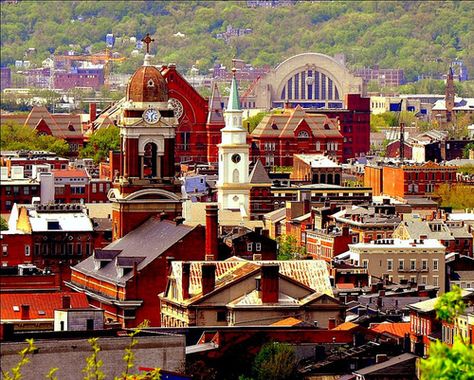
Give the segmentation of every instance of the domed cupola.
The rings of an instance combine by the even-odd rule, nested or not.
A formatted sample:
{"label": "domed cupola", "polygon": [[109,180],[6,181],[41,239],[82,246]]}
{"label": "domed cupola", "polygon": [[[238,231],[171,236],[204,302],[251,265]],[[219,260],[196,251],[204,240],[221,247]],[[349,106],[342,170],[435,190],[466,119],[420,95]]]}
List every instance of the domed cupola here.
{"label": "domed cupola", "polygon": [[153,66],[147,65],[147,61],[145,58],[145,64],[136,71],[131,78],[128,84],[127,91],[127,100],[135,102],[167,102],[169,98],[168,95],[168,87],[165,79],[157,68]]}

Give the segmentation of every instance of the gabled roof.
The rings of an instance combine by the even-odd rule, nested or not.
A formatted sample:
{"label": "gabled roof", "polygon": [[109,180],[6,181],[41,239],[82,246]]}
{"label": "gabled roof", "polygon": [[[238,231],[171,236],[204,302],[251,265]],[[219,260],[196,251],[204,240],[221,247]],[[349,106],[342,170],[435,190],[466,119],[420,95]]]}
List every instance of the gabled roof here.
{"label": "gabled roof", "polygon": [[383,333],[387,333],[394,336],[402,338],[407,334],[410,333],[410,323],[408,322],[401,322],[397,323],[394,322],[390,323],[382,323],[372,327],[371,330],[375,332],[383,334]]}
{"label": "gabled roof", "polygon": [[335,327],[333,330],[340,331],[349,331],[359,327],[359,325],[352,322],[345,322]]}
{"label": "gabled roof", "polygon": [[270,325],[273,326],[297,326],[303,324],[304,324],[304,322],[300,320],[293,317],[289,317],[284,319],[283,319],[272,324]]}
{"label": "gabled roof", "polygon": [[[215,291],[234,282],[239,281],[251,274],[259,272],[262,264],[279,264],[279,274],[284,276],[300,284],[305,287],[314,290],[318,295],[325,294],[333,298],[333,294],[329,278],[326,261],[320,260],[302,260],[280,261],[249,261],[234,257],[227,260],[213,262],[216,266],[216,270]],[[190,268],[189,291],[190,297],[189,302],[194,302],[202,298],[202,266],[205,262],[196,261],[190,263]],[[183,301],[182,290],[182,268],[183,262],[172,262],[171,277],[175,279],[177,295],[176,300]],[[249,295],[252,299],[255,297]]]}
{"label": "gabled roof", "polygon": [[86,170],[84,169],[53,169],[52,172],[53,173],[55,178],[89,178],[89,177]]}
{"label": "gabled roof", "polygon": [[116,261],[119,257],[121,261],[128,257],[137,262],[137,269],[141,270],[158,258],[165,252],[194,230],[197,227],[191,227],[166,220],[161,221],[158,217],[153,217],[120,239],[113,242],[101,251],[120,251],[116,258],[99,269],[95,269],[94,255],[90,257],[73,267],[73,270],[89,275],[93,277],[103,279],[114,283],[123,284],[134,275],[132,271],[124,274],[121,278],[117,269]]}
{"label": "gabled roof", "polygon": [[62,296],[69,296],[71,308],[88,308],[89,306],[86,295],[82,293],[68,292],[66,293],[1,293],[0,318],[2,322],[18,320],[21,320],[21,305],[29,305],[29,316],[31,320],[40,319],[54,319],[54,310],[62,309]]}
{"label": "gabled roof", "polygon": [[266,184],[271,185],[272,181],[269,176],[262,163],[259,159],[257,161],[250,175],[249,180],[250,183],[255,185],[256,184]]}
{"label": "gabled roof", "polygon": [[224,124],[224,120],[223,113],[224,111],[222,105],[222,99],[220,95],[217,83],[214,83],[211,96],[209,102],[209,109],[207,123],[210,124]]}
{"label": "gabled roof", "polygon": [[264,219],[273,222],[277,222],[286,218],[286,209],[284,208],[280,208],[278,209],[268,213],[264,214]]}
{"label": "gabled roof", "polygon": [[354,372],[359,375],[367,375],[371,374],[374,375],[378,374],[381,375],[385,374],[389,374],[391,378],[396,378],[397,374],[402,378],[411,377],[415,378],[416,370],[415,363],[417,359],[417,356],[410,353],[404,353],[404,354],[394,357],[384,362],[360,369]]}

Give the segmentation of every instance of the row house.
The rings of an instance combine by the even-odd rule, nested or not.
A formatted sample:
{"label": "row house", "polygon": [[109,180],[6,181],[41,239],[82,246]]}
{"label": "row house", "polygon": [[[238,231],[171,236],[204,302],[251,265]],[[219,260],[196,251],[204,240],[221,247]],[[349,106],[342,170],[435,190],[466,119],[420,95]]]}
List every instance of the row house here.
{"label": "row house", "polygon": [[0,180],[0,213],[9,213],[12,209],[15,203],[30,204],[33,197],[40,197],[41,193],[41,182],[36,179],[25,178],[24,175],[23,167],[16,166],[11,169],[9,177],[7,167],[1,167]]}
{"label": "row house", "polygon": [[[453,184],[457,183],[456,173],[458,168],[455,166],[444,165],[429,161],[421,164],[384,165],[380,166],[366,166],[364,177],[364,186],[371,187],[380,191],[379,194],[383,194],[398,198],[434,196],[432,195],[438,187],[443,184]],[[374,192],[375,196],[378,193]]]}
{"label": "row house", "polygon": [[78,263],[92,254],[94,243],[94,233],[93,226],[84,206],[74,204],[48,205],[34,204],[36,205],[15,205],[11,213],[9,221],[9,230],[3,233],[2,243],[7,252],[2,258],[2,264],[9,266],[25,263],[31,263],[38,267],[57,274],[61,282],[70,278],[70,266]]}
{"label": "row house", "polygon": [[465,225],[462,221],[447,221],[437,219],[429,221],[417,220],[404,221],[394,230],[393,237],[407,240],[410,239],[438,239],[446,248],[446,253],[456,252],[460,254],[472,257],[473,253],[473,237],[469,227]]}
{"label": "row house", "polygon": [[334,257],[348,250],[349,248],[349,244],[354,244],[359,242],[359,234],[351,231],[347,226],[340,228],[333,226],[329,227],[324,229],[316,229],[306,230],[306,253],[314,259],[320,260],[319,259],[331,262]]}
{"label": "row house", "polygon": [[300,105],[295,108],[282,110],[283,112],[266,115],[250,135],[252,143],[251,153],[254,159],[260,158],[266,166],[293,166],[293,154],[321,154],[325,153],[338,161],[342,161],[343,143],[343,137],[339,130],[339,126],[336,120],[320,114],[309,115]]}
{"label": "row house", "polygon": [[445,343],[451,346],[454,342],[456,337],[461,337],[465,343],[473,345],[474,339],[474,308],[471,303],[463,312],[456,316],[452,322],[442,321],[441,340]]}
{"label": "row house", "polygon": [[232,258],[225,261],[187,262],[172,262],[171,271],[165,291],[160,296],[162,320],[162,325],[166,327],[210,326],[268,326],[289,317],[314,324],[316,320],[320,327],[327,328],[331,321],[340,324],[344,318],[344,307],[333,296],[325,261],[310,260],[296,261],[250,261]]}
{"label": "row house", "polygon": [[[420,356],[427,356],[430,343],[440,338],[446,343],[451,344],[453,340],[453,334],[456,335],[456,332],[451,324],[443,322],[436,317],[436,313],[435,306],[440,298],[434,298],[408,305],[410,312],[410,331],[411,351]],[[464,323],[460,324],[459,332],[469,339],[472,339],[472,319],[469,319],[469,313],[474,301],[474,292],[463,289],[461,294],[464,303],[468,305],[467,315],[460,314],[460,318]]]}
{"label": "row house", "polygon": [[385,279],[393,283],[401,283],[407,281],[421,285],[428,285],[439,287],[442,294],[445,289],[445,247],[438,240],[432,239],[416,240],[384,239],[380,239],[369,242],[366,242],[349,245],[349,251],[342,254],[335,258],[339,261],[343,261],[358,267],[366,268],[369,274],[372,278]]}
{"label": "row house", "polygon": [[0,159],[0,165],[7,167],[10,175],[12,167],[20,166],[24,168],[24,176],[27,178],[35,178],[33,166],[46,165],[51,169],[60,169],[64,170],[68,168],[69,164],[69,160],[66,158],[57,157],[54,153],[46,152],[31,152],[33,151],[25,152],[20,151],[15,153],[15,155],[6,157]]}
{"label": "row house", "polygon": [[236,256],[251,260],[254,258],[258,258],[261,260],[275,260],[277,255],[277,243],[275,240],[268,237],[268,230],[264,230],[260,227],[255,227],[255,232],[245,227],[234,227],[232,231],[222,236],[223,245],[221,251],[223,255],[219,254],[219,257],[229,257]]}
{"label": "row house", "polygon": [[367,242],[378,239],[391,238],[395,229],[402,220],[399,216],[392,214],[385,214],[373,207],[352,206],[341,210],[330,216],[334,224],[340,228],[349,227],[353,233],[358,234],[360,242]]}

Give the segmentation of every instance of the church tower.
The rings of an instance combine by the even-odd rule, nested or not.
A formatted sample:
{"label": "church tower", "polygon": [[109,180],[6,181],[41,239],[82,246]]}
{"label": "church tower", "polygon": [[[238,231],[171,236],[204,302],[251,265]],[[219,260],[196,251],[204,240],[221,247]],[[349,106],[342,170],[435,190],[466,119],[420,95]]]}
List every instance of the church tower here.
{"label": "church tower", "polygon": [[452,67],[450,67],[449,70],[446,83],[445,95],[446,117],[446,121],[451,123],[452,119],[452,115],[455,104],[455,97],[454,76]]}
{"label": "church tower", "polygon": [[250,192],[249,173],[249,146],[247,143],[247,132],[242,126],[242,116],[243,112],[240,106],[237,81],[235,76],[236,70],[233,68],[233,75],[227,108],[224,112],[225,126],[221,131],[221,144],[218,145],[219,150],[218,155],[219,162],[217,187],[218,191],[218,201],[221,209],[228,210],[239,210],[244,218],[249,217],[249,196]]}
{"label": "church tower", "polygon": [[147,52],[143,65],[131,77],[128,84],[125,101],[120,104],[118,123],[121,141],[120,164],[119,172],[108,195],[109,199],[112,203],[112,230],[114,240],[122,237],[152,216],[163,213],[172,218],[181,214],[181,202],[179,194],[180,188],[175,179],[174,147],[175,143],[175,130],[178,123],[172,107],[169,103],[167,82],[158,69],[150,64],[149,45],[152,40],[148,34],[143,40],[147,45]]}

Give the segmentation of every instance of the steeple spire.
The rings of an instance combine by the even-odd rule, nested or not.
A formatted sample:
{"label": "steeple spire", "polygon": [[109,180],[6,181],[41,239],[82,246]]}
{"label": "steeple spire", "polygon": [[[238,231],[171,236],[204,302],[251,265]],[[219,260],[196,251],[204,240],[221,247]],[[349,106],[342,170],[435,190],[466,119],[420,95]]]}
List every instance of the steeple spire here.
{"label": "steeple spire", "polygon": [[226,110],[229,111],[241,111],[239,95],[238,94],[238,86],[236,78],[236,68],[233,68],[232,71],[233,75],[229,97],[227,108]]}

